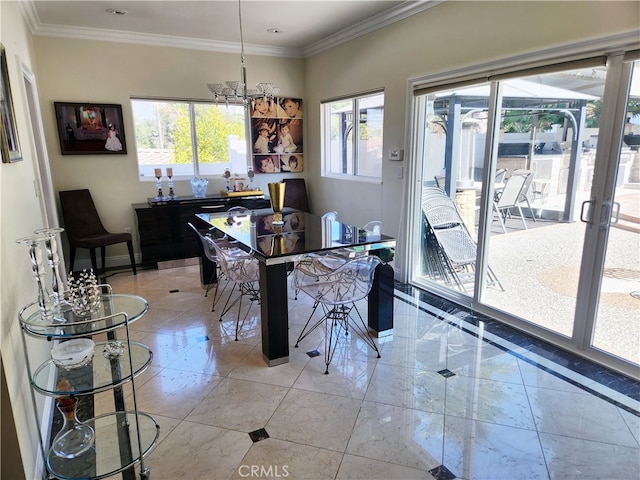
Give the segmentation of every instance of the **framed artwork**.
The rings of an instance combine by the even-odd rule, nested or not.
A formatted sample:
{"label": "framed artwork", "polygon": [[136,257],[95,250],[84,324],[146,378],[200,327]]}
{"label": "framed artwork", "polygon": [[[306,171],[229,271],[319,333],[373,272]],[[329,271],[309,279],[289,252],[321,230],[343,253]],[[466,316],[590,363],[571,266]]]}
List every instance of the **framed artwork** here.
{"label": "framed artwork", "polygon": [[74,103],[54,102],[61,151],[62,155],[115,154],[127,154],[121,105],[115,104],[81,103]]}
{"label": "framed artwork", "polygon": [[4,46],[0,43],[0,122],[1,126],[0,131],[0,146],[2,161],[4,163],[11,163],[16,162],[22,159],[15,120],[15,115],[13,105],[7,65],[6,54]]}
{"label": "framed artwork", "polygon": [[256,98],[251,102],[251,142],[253,153],[254,170],[258,173],[291,172],[300,172],[304,170],[303,157],[303,130],[302,99],[292,98],[276,98],[272,99]]}

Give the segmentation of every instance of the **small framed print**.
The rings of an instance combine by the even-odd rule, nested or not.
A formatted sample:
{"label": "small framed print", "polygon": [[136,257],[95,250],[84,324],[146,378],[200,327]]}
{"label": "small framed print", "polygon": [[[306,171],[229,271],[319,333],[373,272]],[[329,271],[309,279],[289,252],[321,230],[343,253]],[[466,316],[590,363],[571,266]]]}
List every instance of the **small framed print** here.
{"label": "small framed print", "polygon": [[125,138],[122,111],[121,105],[115,104],[83,103],[74,103],[54,102],[56,115],[61,152],[63,155],[116,154],[126,154],[127,150]]}
{"label": "small framed print", "polygon": [[0,144],[1,155],[3,163],[12,163],[22,160],[18,137],[8,72],[6,54],[4,47],[1,43],[0,46]]}

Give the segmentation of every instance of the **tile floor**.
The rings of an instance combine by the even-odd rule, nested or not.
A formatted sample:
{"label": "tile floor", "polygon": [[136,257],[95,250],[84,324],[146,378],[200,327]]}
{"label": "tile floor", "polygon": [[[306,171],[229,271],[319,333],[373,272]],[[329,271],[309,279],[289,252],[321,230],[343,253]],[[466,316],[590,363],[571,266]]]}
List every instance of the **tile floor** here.
{"label": "tile floor", "polygon": [[[111,274],[107,279],[115,293],[133,293],[149,300],[148,314],[131,325],[131,337],[152,347],[154,363],[137,379],[138,408],[153,415],[160,426],[160,441],[145,460],[153,480],[273,478],[308,479],[539,479],[637,479],[640,468],[640,408],[638,383],[606,373],[617,381],[599,383],[596,377],[572,370],[558,354],[546,355],[500,333],[499,329],[443,301],[423,302],[420,294],[407,287],[396,290],[394,335],[379,340],[382,358],[378,359],[358,338],[345,337],[338,347],[328,375],[324,375],[323,356],[310,357],[306,352],[323,349],[322,331],[310,336],[296,350],[292,347],[312,307],[308,298],[290,299],[290,363],[269,369],[261,358],[259,311],[254,310],[235,343],[233,317],[219,321],[200,285],[198,266]],[[110,392],[99,394],[95,409],[109,408]]]}

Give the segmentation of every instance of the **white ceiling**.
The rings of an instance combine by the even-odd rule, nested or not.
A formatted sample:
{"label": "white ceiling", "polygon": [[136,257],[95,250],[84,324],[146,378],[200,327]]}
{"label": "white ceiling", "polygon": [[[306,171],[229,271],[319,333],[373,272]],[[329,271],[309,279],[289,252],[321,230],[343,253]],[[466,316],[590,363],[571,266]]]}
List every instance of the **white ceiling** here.
{"label": "white ceiling", "polygon": [[[236,52],[239,48],[240,32],[238,17],[239,3],[235,0],[178,0],[170,1],[148,0],[124,1],[80,0],[70,1],[44,0],[35,1],[27,0],[23,5],[33,34],[127,41]],[[243,35],[246,53],[255,53],[288,56],[305,56],[366,33],[442,3],[437,0],[398,0],[394,1],[376,0],[286,0],[282,1],[260,0],[243,0],[241,4]],[[116,15],[106,12],[110,9],[127,11],[127,15]],[[269,33],[267,29],[277,29],[280,33]]]}

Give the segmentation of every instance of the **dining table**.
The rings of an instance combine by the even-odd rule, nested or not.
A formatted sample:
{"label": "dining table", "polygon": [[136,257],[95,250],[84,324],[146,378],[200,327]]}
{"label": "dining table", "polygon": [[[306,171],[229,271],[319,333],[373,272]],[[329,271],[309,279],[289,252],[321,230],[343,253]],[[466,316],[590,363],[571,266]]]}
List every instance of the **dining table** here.
{"label": "dining table", "polygon": [[[266,209],[203,213],[195,215],[205,229],[213,229],[237,242],[238,246],[255,257],[259,262],[259,279],[262,346],[263,357],[268,366],[280,365],[289,362],[289,341],[288,274],[299,260],[310,254],[338,254],[347,258],[359,255],[376,255],[383,260],[376,268],[371,290],[368,296],[367,319],[370,334],[379,337],[390,335],[393,329],[394,271],[387,261],[392,258],[397,239],[383,234],[365,230],[360,227],[325,218],[311,213],[285,208],[282,213],[282,223],[274,224],[274,211]],[[202,262],[209,262],[203,254]]]}

